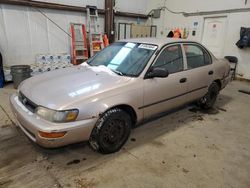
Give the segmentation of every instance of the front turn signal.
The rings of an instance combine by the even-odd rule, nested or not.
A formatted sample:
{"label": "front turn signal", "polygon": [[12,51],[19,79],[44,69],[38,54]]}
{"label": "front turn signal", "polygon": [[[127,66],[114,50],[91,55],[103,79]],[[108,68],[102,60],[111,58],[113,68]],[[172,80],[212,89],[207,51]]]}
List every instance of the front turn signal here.
{"label": "front turn signal", "polygon": [[66,131],[64,132],[49,132],[51,133],[47,132],[39,131],[39,135],[44,138],[60,138],[64,136],[67,132]]}

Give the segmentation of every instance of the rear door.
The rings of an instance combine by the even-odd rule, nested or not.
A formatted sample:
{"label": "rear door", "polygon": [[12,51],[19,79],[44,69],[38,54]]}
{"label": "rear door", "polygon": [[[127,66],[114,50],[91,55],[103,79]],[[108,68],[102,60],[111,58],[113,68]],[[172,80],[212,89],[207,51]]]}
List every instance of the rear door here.
{"label": "rear door", "polygon": [[183,44],[183,47],[185,52],[187,67],[187,86],[188,90],[187,99],[188,102],[198,99],[203,96],[207,93],[209,87],[213,80],[214,68],[213,70],[212,60],[210,55],[201,45],[194,43],[186,43],[188,44]]}
{"label": "rear door", "polygon": [[184,66],[183,51],[180,44],[174,44],[164,48],[159,54],[156,60],[152,66],[155,67],[163,67],[168,70],[169,76],[165,78],[158,78],[144,79],[144,105],[139,108],[144,110],[144,118],[151,116],[170,109],[178,106],[186,102],[186,97],[185,93],[187,92],[186,72],[182,70],[184,70]]}

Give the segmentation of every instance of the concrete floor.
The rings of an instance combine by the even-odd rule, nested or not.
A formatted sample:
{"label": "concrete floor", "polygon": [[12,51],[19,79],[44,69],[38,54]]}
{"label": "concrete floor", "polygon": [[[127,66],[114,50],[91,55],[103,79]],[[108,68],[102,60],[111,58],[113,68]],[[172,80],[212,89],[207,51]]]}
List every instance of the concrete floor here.
{"label": "concrete floor", "polygon": [[120,152],[110,155],[103,155],[93,152],[85,142],[57,149],[49,150],[44,149],[34,144],[15,126],[15,122],[9,106],[8,97],[14,91],[11,84],[5,89],[0,89],[0,187],[71,187],[127,187],[131,188],[146,187],[209,187],[214,188],[219,187],[250,188],[250,95],[239,93],[238,89],[250,89],[250,84],[239,82],[232,82],[227,88],[222,91],[213,110],[204,112],[198,111],[192,106],[183,108],[178,111],[145,124],[133,130],[129,140]]}

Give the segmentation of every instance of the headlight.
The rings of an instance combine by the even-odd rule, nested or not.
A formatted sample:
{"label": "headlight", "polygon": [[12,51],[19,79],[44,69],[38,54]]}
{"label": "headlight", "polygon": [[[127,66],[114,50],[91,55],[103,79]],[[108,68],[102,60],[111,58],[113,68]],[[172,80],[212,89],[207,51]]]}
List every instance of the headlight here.
{"label": "headlight", "polygon": [[38,106],[40,107],[37,107],[35,112],[36,112],[37,115],[49,121],[54,122],[60,123],[65,122],[70,122],[76,120],[79,111],[76,109],[60,111],[52,110],[44,107]]}

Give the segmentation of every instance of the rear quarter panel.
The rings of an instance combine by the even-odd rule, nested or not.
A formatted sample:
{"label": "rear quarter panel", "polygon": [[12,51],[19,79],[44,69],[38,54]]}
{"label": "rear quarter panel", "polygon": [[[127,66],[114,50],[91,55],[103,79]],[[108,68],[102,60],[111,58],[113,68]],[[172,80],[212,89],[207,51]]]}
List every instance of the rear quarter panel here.
{"label": "rear quarter panel", "polygon": [[224,78],[229,76],[230,71],[230,67],[229,62],[225,59],[218,59],[214,58],[213,63],[214,61],[213,65],[214,63],[214,70],[215,74],[214,75],[214,79],[216,80],[220,79],[220,80],[224,79]]}

